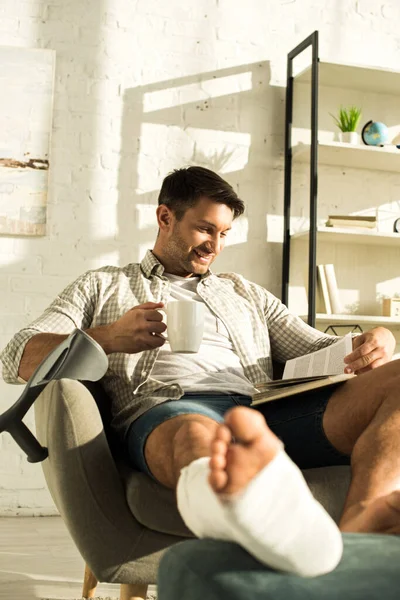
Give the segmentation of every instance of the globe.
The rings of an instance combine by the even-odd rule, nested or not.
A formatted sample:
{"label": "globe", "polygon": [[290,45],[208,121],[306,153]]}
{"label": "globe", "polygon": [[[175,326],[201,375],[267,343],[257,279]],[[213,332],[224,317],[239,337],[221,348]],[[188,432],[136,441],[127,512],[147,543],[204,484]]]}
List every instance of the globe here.
{"label": "globe", "polygon": [[384,123],[380,122],[375,122],[371,120],[364,125],[362,132],[362,136],[363,142],[367,145],[379,146],[383,145],[387,142],[388,138],[388,128]]}

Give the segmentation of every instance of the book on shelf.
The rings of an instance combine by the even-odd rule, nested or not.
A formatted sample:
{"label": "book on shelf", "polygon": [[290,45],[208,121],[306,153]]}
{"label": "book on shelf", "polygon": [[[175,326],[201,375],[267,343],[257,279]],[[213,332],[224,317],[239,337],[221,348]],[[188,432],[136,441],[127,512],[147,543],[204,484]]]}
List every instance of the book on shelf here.
{"label": "book on shelf", "polygon": [[329,215],[326,224],[327,227],[359,228],[376,229],[377,225],[377,220],[376,216],[354,215]]}
{"label": "book on shelf", "polygon": [[255,385],[257,391],[252,398],[252,406],[306,392],[324,387],[331,386],[337,383],[345,381],[355,376],[354,374],[344,374],[345,365],[344,359],[352,350],[352,337],[350,333],[331,345],[312,353],[295,358],[287,361],[282,379],[263,382]]}
{"label": "book on shelf", "polygon": [[327,283],[324,266],[323,264],[319,264],[317,267],[316,306],[316,312],[321,313],[332,314],[332,310]]}
{"label": "book on shelf", "polygon": [[343,307],[340,298],[335,271],[334,264],[325,264],[324,269],[330,302],[331,309],[333,314],[339,314],[343,312]]}

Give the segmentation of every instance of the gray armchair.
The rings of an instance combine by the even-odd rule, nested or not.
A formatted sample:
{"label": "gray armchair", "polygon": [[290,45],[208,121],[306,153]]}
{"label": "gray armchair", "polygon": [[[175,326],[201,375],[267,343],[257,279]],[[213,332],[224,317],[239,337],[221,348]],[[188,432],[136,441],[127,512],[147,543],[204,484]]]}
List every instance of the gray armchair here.
{"label": "gray armchair", "polygon": [[[174,493],[153,481],[146,475],[132,469],[126,462],[119,446],[108,427],[110,420],[110,401],[99,383],[85,382],[64,378],[46,383],[35,402],[36,432],[38,442],[48,450],[48,457],[42,464],[48,488],[73,540],[86,563],[82,597],[94,597],[97,581],[121,584],[121,600],[145,599],[148,584],[156,584],[158,564],[165,549],[179,541],[193,537],[182,521],[177,509]],[[310,469],[304,473],[313,493],[334,518],[338,519],[349,483],[350,471],[348,467],[331,467],[322,469]]]}
{"label": "gray armchair", "polygon": [[[109,401],[98,384],[85,384],[70,380],[51,382],[35,403],[37,435],[39,441],[49,449],[49,458],[42,463],[48,487],[72,537],[87,565],[82,597],[87,598],[96,586],[97,580],[121,584],[121,599],[145,598],[148,584],[156,584],[158,564],[164,550],[174,543],[193,536],[185,526],[177,510],[174,493],[127,466],[115,442],[103,424],[102,417],[108,422]],[[348,486],[350,473],[348,467],[332,467],[321,469],[311,469],[303,472],[314,494],[337,521]]]}

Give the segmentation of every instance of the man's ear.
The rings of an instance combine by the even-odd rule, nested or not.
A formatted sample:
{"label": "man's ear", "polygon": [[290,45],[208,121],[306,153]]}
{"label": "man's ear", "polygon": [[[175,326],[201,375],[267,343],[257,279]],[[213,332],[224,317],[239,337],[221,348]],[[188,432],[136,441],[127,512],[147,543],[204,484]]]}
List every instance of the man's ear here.
{"label": "man's ear", "polygon": [[164,204],[162,204],[157,207],[156,211],[157,221],[160,230],[166,232],[170,231],[173,223],[174,217],[172,211]]}

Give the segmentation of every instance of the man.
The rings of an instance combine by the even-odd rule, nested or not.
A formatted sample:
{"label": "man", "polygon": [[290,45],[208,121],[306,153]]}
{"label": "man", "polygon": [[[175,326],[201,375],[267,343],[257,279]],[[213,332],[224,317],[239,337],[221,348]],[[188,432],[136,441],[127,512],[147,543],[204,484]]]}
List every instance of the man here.
{"label": "man", "polygon": [[[362,375],[322,392],[266,404],[261,410],[269,426],[249,407],[255,383],[272,376],[271,357],[281,362],[331,344],[337,339],[314,330],[293,315],[272,294],[234,273],[214,275],[209,266],[222,250],[233,219],[242,214],[245,207],[230,185],[213,172],[197,166],[171,172],[162,184],[156,213],[159,231],[153,250],[148,252],[142,262],[121,268],[107,267],[88,272],[69,286],[35,322],[15,335],[2,354],[5,380],[11,383],[28,379],[40,361],[76,327],[84,328],[109,354],[109,371],[102,382],[112,399],[113,427],[120,433],[132,464],[168,488],[177,488],[179,509],[186,523],[198,536],[235,540],[265,564],[306,575],[320,574],[334,568],[341,557],[341,537],[329,517],[313,499],[289,455],[300,468],[352,463],[353,476],[341,523],[342,531],[400,532],[398,508],[400,398],[398,394],[399,364],[396,360],[374,370],[391,359],[395,343],[391,332],[379,327],[353,339],[353,351],[346,359],[347,371]],[[204,302],[207,308],[203,344],[196,355],[175,354],[170,351],[161,309],[172,298]]]}

